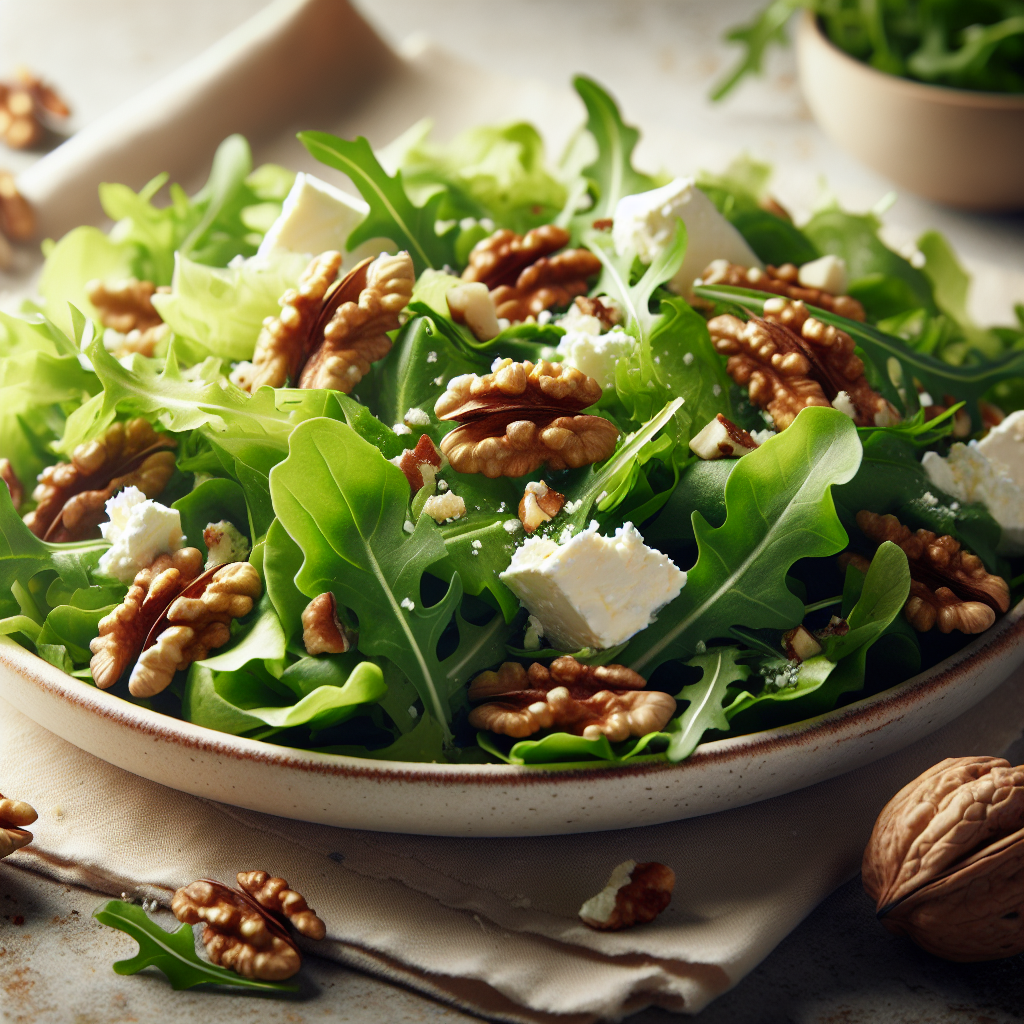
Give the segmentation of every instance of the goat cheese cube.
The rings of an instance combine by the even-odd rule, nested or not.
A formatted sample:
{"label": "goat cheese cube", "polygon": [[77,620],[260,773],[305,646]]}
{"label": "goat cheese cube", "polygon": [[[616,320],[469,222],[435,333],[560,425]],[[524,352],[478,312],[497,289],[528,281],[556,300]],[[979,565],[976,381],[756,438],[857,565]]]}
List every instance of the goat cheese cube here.
{"label": "goat cheese cube", "polygon": [[840,295],[845,294],[848,281],[845,259],[829,254],[800,266],[798,274],[798,280],[801,285],[807,288],[815,288],[833,295]]}
{"label": "goat cheese cube", "polygon": [[718,211],[710,199],[697,187],[693,178],[678,178],[661,188],[625,197],[618,202],[614,216],[612,236],[617,252],[621,255],[634,250],[643,263],[651,263],[671,242],[678,218],[684,221],[688,237],[686,254],[681,268],[667,284],[668,289],[687,298],[692,296],[692,284],[713,260],[722,259],[748,267],[764,267],[742,236]]}
{"label": "goat cheese cube", "polygon": [[139,571],[149,565],[161,554],[169,554],[183,547],[185,542],[178,511],[146,498],[144,492],[131,485],[108,499],[105,506],[109,521],[100,525],[101,536],[113,543],[100,559],[97,568],[100,574],[130,583]]}
{"label": "goat cheese cube", "polygon": [[1010,414],[997,426],[991,429],[985,437],[978,442],[978,448],[1002,473],[1015,481],[1024,490],[1024,410],[1019,410]]}
{"label": "goat cheese cube", "polygon": [[[636,345],[635,339],[620,328],[615,328],[607,333],[600,333],[602,325],[598,318],[587,316],[585,329],[570,330],[559,340],[557,351],[562,357],[562,362],[577,369],[596,380],[603,390],[614,388],[616,363],[629,357]],[[598,330],[592,331],[590,321],[596,326]]]}
{"label": "goat cheese cube", "polygon": [[570,651],[587,647],[603,649],[619,645],[654,621],[654,613],[679,595],[687,576],[667,556],[646,546],[641,535],[630,522],[616,529],[614,537],[600,536],[596,520],[588,528],[560,545],[548,537],[531,537],[515,552],[507,569],[499,576],[543,626],[544,634],[556,648]]}
{"label": "goat cheese cube", "polygon": [[375,256],[385,251],[394,252],[398,249],[390,239],[370,239],[350,253],[345,253],[345,245],[352,232],[367,216],[370,207],[360,198],[354,197],[312,175],[300,172],[284,202],[281,213],[269,229],[260,245],[257,255],[262,256],[282,250],[313,255],[330,250],[341,251],[345,256],[343,269],[347,269],[369,256]]}
{"label": "goat cheese cube", "polygon": [[964,503],[978,502],[984,504],[1003,530],[999,551],[1008,555],[1024,553],[1024,488],[1011,476],[1002,472],[1000,465],[989,460],[975,441],[968,444],[957,442],[951,446],[948,456],[943,457],[934,452],[926,452],[922,459],[922,464],[932,484]]}

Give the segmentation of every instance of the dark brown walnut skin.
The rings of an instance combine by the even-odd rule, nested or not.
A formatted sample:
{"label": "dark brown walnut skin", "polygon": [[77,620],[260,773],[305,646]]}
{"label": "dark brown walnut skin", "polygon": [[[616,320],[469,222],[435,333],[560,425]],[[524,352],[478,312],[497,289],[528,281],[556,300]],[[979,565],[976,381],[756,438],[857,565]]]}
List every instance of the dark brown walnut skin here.
{"label": "dark brown walnut skin", "polygon": [[911,937],[920,947],[946,959],[965,962],[995,959],[1024,953],[1024,766],[1013,767],[1004,759],[984,756],[948,758],[922,774],[893,797],[879,815],[864,855],[861,873],[865,890],[876,903],[879,918],[890,932]]}

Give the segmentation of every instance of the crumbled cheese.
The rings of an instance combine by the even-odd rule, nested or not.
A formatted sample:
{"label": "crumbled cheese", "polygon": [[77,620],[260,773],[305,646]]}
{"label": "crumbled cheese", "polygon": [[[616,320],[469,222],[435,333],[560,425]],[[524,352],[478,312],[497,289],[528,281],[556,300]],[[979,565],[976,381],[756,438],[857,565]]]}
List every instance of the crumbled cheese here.
{"label": "crumbled cheese", "polygon": [[443,494],[449,490],[449,485],[444,479],[440,479],[436,481],[436,485],[438,492]]}
{"label": "crumbled cheese", "polygon": [[409,706],[408,711],[409,717],[414,719],[418,717],[419,711],[414,704]]}
{"label": "crumbled cheese", "polygon": [[1010,475],[1001,471],[1001,464],[988,459],[976,441],[968,444],[954,443],[945,459],[934,452],[926,452],[922,459],[922,465],[931,481],[935,486],[958,499],[958,503],[949,507],[955,511],[959,506],[959,502],[982,502],[1002,528],[1003,534],[999,550],[1006,555],[1024,553],[1024,488]]}
{"label": "crumbled cheese", "polygon": [[444,493],[428,497],[423,507],[423,513],[431,517],[438,523],[442,523],[447,520],[461,517],[466,514],[466,508],[465,501],[453,492],[448,491]]}
{"label": "crumbled cheese", "polygon": [[567,501],[564,507],[564,512],[569,515],[575,514],[581,507],[583,502],[582,498],[575,501]]}
{"label": "crumbled cheese", "polygon": [[1020,488],[1024,488],[1024,410],[1019,410],[1010,414],[997,426],[991,429],[987,435],[978,443],[978,448],[992,464],[998,468],[1002,474],[1014,480]]}
{"label": "crumbled cheese", "polygon": [[251,549],[249,540],[230,521],[222,520],[215,523],[209,523],[204,530],[203,537],[208,553],[205,569],[209,569],[216,565],[247,560]]}
{"label": "crumbled cheese", "polygon": [[482,548],[482,542],[478,539],[474,539],[471,544],[472,548],[479,550]]}
{"label": "crumbled cheese", "polygon": [[535,650],[539,649],[541,645],[540,641],[544,636],[544,627],[538,618],[532,614],[528,616],[527,625],[524,636],[523,647],[527,650]]}
{"label": "crumbled cheese", "polygon": [[446,301],[453,320],[466,326],[479,341],[488,341],[496,337],[501,331],[494,301],[487,286],[481,282],[467,282],[455,286],[446,293]]}
{"label": "crumbled cheese", "polygon": [[758,446],[763,444],[772,437],[776,436],[777,432],[773,429],[767,428],[759,430],[749,431],[750,435],[757,442]]}
{"label": "crumbled cheese", "polygon": [[522,528],[522,522],[518,518],[507,520],[502,524],[503,528],[507,533],[512,534],[519,532]]}
{"label": "crumbled cheese", "polygon": [[415,529],[414,523],[410,520],[406,520],[403,525],[403,528],[406,533],[412,534]]}
{"label": "crumbled cheese", "polygon": [[422,409],[414,407],[406,411],[403,418],[405,424],[412,426],[425,426],[430,424],[430,417],[429,413]]}
{"label": "crumbled cheese", "polygon": [[567,544],[572,538],[574,531],[574,526],[571,524],[567,524],[560,533],[558,542],[562,545]]}
{"label": "crumbled cheese", "polygon": [[939,503],[939,499],[929,491],[926,491],[922,497],[924,504],[930,507],[936,507]]}
{"label": "crumbled cheese", "polygon": [[562,357],[562,362],[577,369],[596,380],[603,390],[614,388],[616,364],[631,355],[636,345],[635,339],[620,328],[615,328],[607,333],[601,333],[602,325],[600,320],[592,316],[580,316],[578,321],[587,321],[581,327],[570,330],[559,340],[557,351]]}
{"label": "crumbled cheese", "polygon": [[283,204],[281,213],[268,230],[258,249],[258,257],[281,251],[315,254],[335,249],[345,254],[344,267],[349,268],[367,257],[397,251],[393,241],[383,238],[375,238],[361,244],[350,253],[346,253],[346,243],[351,233],[366,217],[370,207],[361,199],[350,195],[312,175],[300,172]]}
{"label": "crumbled cheese", "polygon": [[537,315],[537,323],[541,326],[547,325],[552,319],[552,314],[550,310],[544,309]]}
{"label": "crumbled cheese", "polygon": [[856,420],[858,413],[856,408],[847,391],[839,391],[836,397],[832,402],[832,407],[841,412],[853,420]]}
{"label": "crumbled cheese", "polygon": [[612,236],[617,252],[621,255],[635,251],[643,263],[649,264],[669,245],[675,232],[677,219],[684,220],[688,238],[685,258],[679,270],[667,284],[668,289],[689,298],[693,282],[713,260],[723,258],[746,267],[763,266],[742,236],[718,211],[709,198],[697,187],[693,178],[678,178],[661,188],[620,198],[615,210]]}
{"label": "crumbled cheese", "polygon": [[508,568],[499,576],[541,623],[555,646],[571,651],[584,647],[603,649],[620,644],[651,623],[655,612],[679,595],[687,576],[664,554],[647,547],[631,522],[617,529],[613,537],[600,536],[596,520],[586,530],[561,545],[546,537],[530,537],[514,554]]}
{"label": "crumbled cheese", "polygon": [[437,360],[437,352],[432,350],[427,353],[426,362],[429,364],[435,363]]}
{"label": "crumbled cheese", "polygon": [[712,387],[712,393],[714,397],[719,397],[722,392],[721,386],[716,382]]}
{"label": "crumbled cheese", "polygon": [[411,428],[404,423],[395,423],[392,428],[394,433],[400,435],[408,435],[412,433]]}
{"label": "crumbled cheese", "polygon": [[692,352],[686,352],[683,357],[683,361],[685,365],[690,366],[694,361],[695,357]]}
{"label": "crumbled cheese", "polygon": [[97,568],[99,573],[129,584],[141,569],[151,564],[159,555],[172,553],[185,545],[179,512],[147,498],[139,488],[130,485],[106,501],[105,506],[109,521],[100,525],[101,536],[113,545],[101,556]]}
{"label": "crumbled cheese", "polygon": [[798,274],[799,283],[806,288],[815,288],[833,295],[844,295],[847,287],[847,270],[845,260],[832,254],[828,254],[800,266]]}
{"label": "crumbled cheese", "polygon": [[409,598],[403,598],[401,602],[400,601],[400,606],[410,611],[415,610],[415,603]]}
{"label": "crumbled cheese", "polygon": [[249,384],[253,379],[254,373],[254,364],[250,361],[240,361],[234,365],[229,374],[229,381],[239,387],[248,390]]}

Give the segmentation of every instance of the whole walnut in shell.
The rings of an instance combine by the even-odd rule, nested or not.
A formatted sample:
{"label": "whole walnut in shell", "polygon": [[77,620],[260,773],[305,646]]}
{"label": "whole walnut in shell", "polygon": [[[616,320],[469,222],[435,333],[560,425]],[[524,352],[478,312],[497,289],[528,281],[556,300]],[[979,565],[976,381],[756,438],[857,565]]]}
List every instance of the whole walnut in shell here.
{"label": "whole walnut in shell", "polygon": [[862,874],[865,891],[875,900],[879,919],[890,932],[907,935],[925,950],[946,959],[963,962],[997,959],[1024,952],[1024,766],[1013,767],[1002,758],[978,756],[946,759],[925,772],[893,797],[879,815],[863,857]]}

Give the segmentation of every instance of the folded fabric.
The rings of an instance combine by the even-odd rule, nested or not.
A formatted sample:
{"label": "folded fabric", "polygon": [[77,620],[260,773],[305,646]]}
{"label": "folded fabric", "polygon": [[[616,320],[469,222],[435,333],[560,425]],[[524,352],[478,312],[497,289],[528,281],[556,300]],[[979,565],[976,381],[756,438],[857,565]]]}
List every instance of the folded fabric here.
{"label": "folded fabric", "polygon": [[[40,813],[34,844],[15,855],[19,865],[108,893],[168,901],[174,889],[202,876],[232,882],[238,870],[263,869],[286,878],[304,893],[328,926],[328,939],[314,947],[319,954],[405,984],[496,1021],[612,1021],[649,1005],[694,1014],[750,971],[828,894],[858,871],[862,850],[877,813],[892,794],[921,771],[946,756],[1001,753],[1024,728],[1024,672],[1020,672],[964,716],[908,748],[847,775],[770,801],[672,824],[614,832],[516,839],[452,839],[350,831],[283,819],[205,801],[133,776],[75,748],[0,702],[0,790],[32,803]],[[617,933],[592,932],[577,919],[579,905],[602,887],[613,866],[627,859],[664,861],[675,870],[678,885],[670,908],[651,924]]]}

